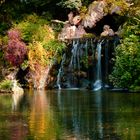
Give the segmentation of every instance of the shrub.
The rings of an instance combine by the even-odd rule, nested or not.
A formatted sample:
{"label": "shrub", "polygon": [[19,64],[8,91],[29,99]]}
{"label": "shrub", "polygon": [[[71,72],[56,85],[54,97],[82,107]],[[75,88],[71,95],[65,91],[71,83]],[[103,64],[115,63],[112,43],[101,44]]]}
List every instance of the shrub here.
{"label": "shrub", "polygon": [[11,80],[4,80],[0,82],[0,89],[6,90],[10,90],[12,88],[12,84]]}
{"label": "shrub", "polygon": [[137,87],[140,87],[140,52],[140,36],[139,38],[140,32],[140,18],[139,16],[135,16],[128,19],[130,20],[123,26],[122,38],[121,43],[116,49],[116,53],[115,64],[114,69],[111,76],[110,75],[110,80],[113,82],[114,86],[118,87],[127,88],[132,90],[136,89],[140,89]]}
{"label": "shrub", "polygon": [[29,43],[33,42],[34,40],[37,41],[43,42],[41,41],[46,40],[54,38],[54,34],[50,27],[48,25],[48,21],[43,18],[40,17],[35,14],[31,14],[33,15],[29,15],[24,18],[24,20],[23,20],[18,23],[14,24],[14,28],[16,28],[21,31],[21,36],[24,41],[24,42]]}
{"label": "shrub", "polygon": [[7,46],[5,55],[7,60],[14,66],[18,66],[23,63],[25,56],[27,53],[27,49],[25,43],[21,41],[20,32],[17,30],[13,29],[8,32],[9,41],[8,39],[8,44]]}
{"label": "shrub", "polygon": [[14,27],[21,31],[21,36],[24,41],[29,45],[27,46],[29,50],[28,57],[30,67],[34,68],[33,67],[33,65],[37,63],[43,66],[43,65],[45,66],[51,62],[50,60],[55,57],[58,52],[61,53],[64,47],[64,44],[60,42],[55,39],[55,34],[51,27],[48,25],[48,21],[43,18],[38,16],[35,14],[25,17],[25,19],[17,24],[13,25],[16,26]]}

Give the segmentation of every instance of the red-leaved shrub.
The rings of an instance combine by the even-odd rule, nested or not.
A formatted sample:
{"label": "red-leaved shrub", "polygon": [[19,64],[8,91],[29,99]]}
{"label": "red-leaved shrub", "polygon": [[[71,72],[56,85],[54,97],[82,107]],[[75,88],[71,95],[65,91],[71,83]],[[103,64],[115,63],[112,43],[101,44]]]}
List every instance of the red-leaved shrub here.
{"label": "red-leaved shrub", "polygon": [[18,30],[14,29],[13,29],[9,31],[8,32],[8,39],[9,37],[8,44],[6,49],[6,53],[5,55],[7,60],[14,66],[18,66],[23,63],[24,60],[27,53],[27,50],[26,45],[21,39],[20,32]]}

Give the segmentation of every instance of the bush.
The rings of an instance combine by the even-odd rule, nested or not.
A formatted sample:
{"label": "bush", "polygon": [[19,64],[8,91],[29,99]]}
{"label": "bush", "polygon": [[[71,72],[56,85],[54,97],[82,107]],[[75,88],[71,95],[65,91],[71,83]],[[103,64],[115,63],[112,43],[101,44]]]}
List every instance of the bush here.
{"label": "bush", "polygon": [[131,90],[139,89],[140,81],[140,43],[140,21],[140,17],[139,16],[135,16],[128,19],[130,20],[123,26],[123,30],[121,43],[116,49],[116,53],[115,64],[114,69],[111,76],[110,75],[110,80],[112,81],[114,86],[118,87],[127,88]]}
{"label": "bush", "polygon": [[41,42],[45,39],[47,39],[54,38],[53,33],[53,32],[47,24],[48,24],[48,21],[43,18],[40,17],[35,14],[31,14],[33,15],[29,15],[23,19],[23,20],[18,23],[14,24],[14,28],[15,28],[21,31],[21,36],[23,40],[27,43],[30,43],[35,40],[36,41],[41,41]]}
{"label": "bush", "polygon": [[21,32],[21,36],[22,40],[26,43],[29,51],[28,55],[28,59],[29,63],[28,63],[32,68],[34,64],[39,63],[40,65],[44,65],[44,66],[48,64],[53,57],[54,59],[54,54],[57,54],[58,52],[62,52],[64,45],[65,44],[61,43],[55,39],[55,34],[51,27],[49,25],[47,20],[43,18],[36,15],[37,14],[31,14],[33,15],[28,15],[28,16],[23,19],[25,20],[23,20],[18,23],[14,24],[14,29],[15,29]]}
{"label": "bush", "polygon": [[6,50],[5,56],[6,54],[6,59],[14,66],[18,66],[23,63],[24,60],[27,53],[27,49],[25,43],[21,41],[20,32],[17,30],[13,29],[9,31],[8,34],[8,39],[9,37],[8,44]]}
{"label": "bush", "polygon": [[11,90],[12,86],[12,84],[11,80],[4,80],[0,82],[0,89],[7,90]]}

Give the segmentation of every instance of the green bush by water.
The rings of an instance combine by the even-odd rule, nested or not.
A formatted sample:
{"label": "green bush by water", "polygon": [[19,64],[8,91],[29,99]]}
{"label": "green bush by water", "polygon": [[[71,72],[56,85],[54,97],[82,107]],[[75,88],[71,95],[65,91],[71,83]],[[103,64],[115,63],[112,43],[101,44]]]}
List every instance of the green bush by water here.
{"label": "green bush by water", "polygon": [[0,82],[0,89],[7,90],[11,90],[12,86],[12,84],[11,80],[4,80]]}
{"label": "green bush by water", "polygon": [[114,86],[118,87],[127,88],[131,90],[140,90],[140,13],[139,15],[140,11],[138,10],[137,9],[135,16],[131,17],[129,17],[128,22],[124,24],[123,29],[121,43],[116,49],[115,65],[111,77],[110,75],[110,80],[113,82]]}

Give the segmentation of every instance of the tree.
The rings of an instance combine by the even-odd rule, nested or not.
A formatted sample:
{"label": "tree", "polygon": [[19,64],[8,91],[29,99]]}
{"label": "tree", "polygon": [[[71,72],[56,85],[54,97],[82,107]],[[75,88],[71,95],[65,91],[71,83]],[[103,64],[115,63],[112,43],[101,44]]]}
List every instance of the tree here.
{"label": "tree", "polygon": [[81,0],[60,0],[62,1],[57,4],[61,6],[64,8],[72,9],[76,9],[79,10],[81,8],[82,4]]}

